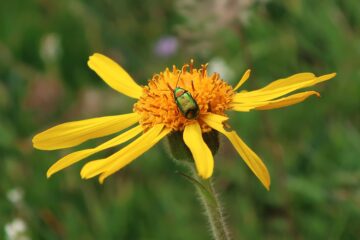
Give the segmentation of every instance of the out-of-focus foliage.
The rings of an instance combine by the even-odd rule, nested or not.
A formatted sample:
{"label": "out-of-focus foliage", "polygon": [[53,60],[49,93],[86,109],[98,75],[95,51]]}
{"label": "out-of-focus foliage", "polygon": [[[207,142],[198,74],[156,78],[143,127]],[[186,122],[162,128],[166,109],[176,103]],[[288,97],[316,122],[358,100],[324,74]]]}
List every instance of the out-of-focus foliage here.
{"label": "out-of-focus foliage", "polygon": [[[102,186],[96,180],[82,181],[78,173],[82,163],[67,169],[47,180],[45,174],[48,167],[70,150],[43,152],[33,150],[30,137],[46,128],[65,121],[130,112],[134,102],[108,88],[86,65],[87,57],[97,51],[114,58],[142,85],[154,74],[173,64],[181,65],[193,57],[197,63],[211,62],[233,85],[247,68],[253,69],[251,78],[245,87],[249,89],[260,87],[275,79],[303,71],[309,71],[319,74],[338,72],[337,78],[315,88],[323,94],[320,99],[313,98],[299,105],[269,112],[232,113],[232,123],[243,138],[266,162],[272,177],[272,189],[268,193],[247,168],[228,142],[222,139],[220,151],[216,157],[215,182],[221,193],[228,215],[228,223],[235,239],[355,239],[360,236],[360,66],[360,3],[356,0],[239,1],[151,0],[140,1],[30,0],[6,0],[0,2],[0,212],[1,239],[5,237],[14,219],[22,219],[26,225],[25,234],[33,239],[209,239],[208,229],[191,185],[176,172],[184,170],[171,161],[161,144],[145,154],[128,167],[112,177]],[[92,146],[100,141],[94,141],[84,145]]]}

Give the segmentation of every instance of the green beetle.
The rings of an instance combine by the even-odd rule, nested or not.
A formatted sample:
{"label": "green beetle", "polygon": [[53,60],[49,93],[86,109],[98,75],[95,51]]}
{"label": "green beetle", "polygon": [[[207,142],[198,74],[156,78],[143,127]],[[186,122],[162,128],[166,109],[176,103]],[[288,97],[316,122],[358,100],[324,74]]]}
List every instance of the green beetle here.
{"label": "green beetle", "polygon": [[193,97],[192,97],[191,93],[184,89],[179,87],[177,87],[181,74],[180,72],[176,86],[174,90],[169,86],[172,91],[174,96],[175,102],[180,111],[184,116],[185,118],[190,119],[196,119],[198,116],[200,111],[197,103]]}

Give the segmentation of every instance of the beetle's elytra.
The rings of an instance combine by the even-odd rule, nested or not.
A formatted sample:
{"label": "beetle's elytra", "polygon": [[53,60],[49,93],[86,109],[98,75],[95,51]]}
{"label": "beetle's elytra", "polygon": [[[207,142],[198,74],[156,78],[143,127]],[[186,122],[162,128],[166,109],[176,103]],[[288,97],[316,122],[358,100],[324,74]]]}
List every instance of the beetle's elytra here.
{"label": "beetle's elytra", "polygon": [[189,92],[182,88],[178,87],[177,87],[173,90],[175,102],[179,109],[182,114],[188,119],[196,119],[199,114],[199,108],[197,103]]}

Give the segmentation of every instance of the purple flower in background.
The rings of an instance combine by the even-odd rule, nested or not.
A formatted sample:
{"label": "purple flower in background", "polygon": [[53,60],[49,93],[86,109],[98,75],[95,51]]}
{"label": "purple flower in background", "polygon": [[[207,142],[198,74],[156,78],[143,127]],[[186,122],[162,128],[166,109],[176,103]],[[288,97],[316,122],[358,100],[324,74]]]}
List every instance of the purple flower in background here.
{"label": "purple flower in background", "polygon": [[154,48],[154,52],[157,56],[162,57],[169,57],[175,53],[177,51],[178,47],[178,41],[176,37],[172,36],[163,36],[156,42]]}

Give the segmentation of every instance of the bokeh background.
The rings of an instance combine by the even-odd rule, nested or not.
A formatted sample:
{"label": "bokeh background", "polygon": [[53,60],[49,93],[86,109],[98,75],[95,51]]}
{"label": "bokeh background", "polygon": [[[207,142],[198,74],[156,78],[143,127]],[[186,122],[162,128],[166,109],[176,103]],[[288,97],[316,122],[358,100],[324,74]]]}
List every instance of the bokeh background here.
{"label": "bokeh background", "polygon": [[[180,66],[193,58],[197,64],[209,62],[211,71],[219,72],[230,84],[235,84],[247,68],[252,68],[252,75],[245,87],[250,90],[261,87],[273,80],[303,71],[310,71],[319,75],[332,72],[339,73],[335,79],[315,87],[323,95],[320,99],[312,98],[301,104],[289,108],[270,111],[231,114],[232,124],[239,134],[264,160],[272,176],[271,192],[267,192],[249,170],[228,142],[222,139],[221,148],[216,158],[215,183],[220,192],[227,214],[227,220],[234,239],[359,239],[360,233],[360,41],[360,5],[358,0],[283,0],[226,0],[222,1],[166,0],[87,1],[83,0],[1,0],[0,6],[0,239],[209,239],[208,227],[196,197],[193,186],[175,171],[185,171],[169,158],[161,143],[101,185],[95,180],[83,181],[78,174],[83,162],[65,170],[48,180],[45,176],[47,168],[70,150],[44,152],[32,149],[31,139],[34,134],[65,121],[131,112],[134,101],[115,92],[97,77],[86,65],[88,56],[95,52],[106,54],[116,60],[141,84],[145,84],[152,75],[173,64]],[[92,146],[100,141],[95,141],[82,146]]]}

